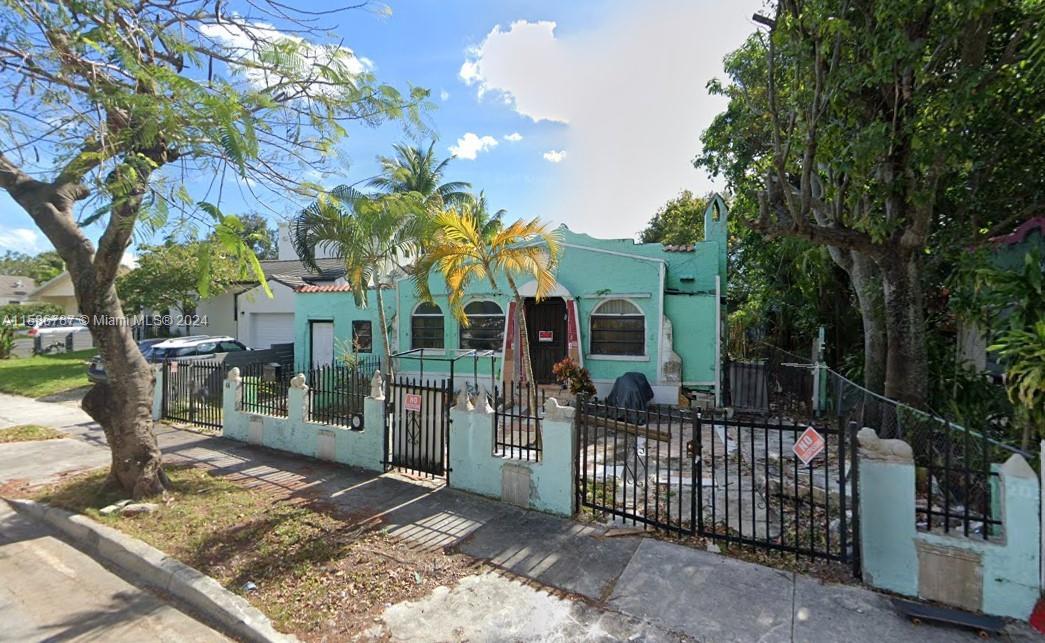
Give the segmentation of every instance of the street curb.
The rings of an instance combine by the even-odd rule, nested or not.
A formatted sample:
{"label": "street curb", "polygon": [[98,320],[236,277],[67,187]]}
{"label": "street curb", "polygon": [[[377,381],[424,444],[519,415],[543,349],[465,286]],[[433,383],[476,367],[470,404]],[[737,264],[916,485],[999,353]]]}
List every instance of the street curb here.
{"label": "street curb", "polygon": [[241,597],[223,588],[216,580],[168,556],[156,548],[82,515],[30,500],[5,499],[4,500],[17,511],[49,525],[60,531],[84,551],[140,578],[145,584],[168,593],[197,611],[229,634],[246,641],[255,642],[286,642],[299,641],[296,637],[278,632],[267,617]]}

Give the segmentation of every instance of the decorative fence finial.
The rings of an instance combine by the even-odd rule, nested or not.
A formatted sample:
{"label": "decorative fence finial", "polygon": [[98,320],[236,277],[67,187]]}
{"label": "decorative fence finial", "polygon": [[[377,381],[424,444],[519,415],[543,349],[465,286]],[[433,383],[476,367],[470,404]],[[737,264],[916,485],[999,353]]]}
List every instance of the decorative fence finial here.
{"label": "decorative fence finial", "polygon": [[290,380],[290,384],[291,388],[300,389],[306,389],[306,379],[304,373],[299,373]]}
{"label": "decorative fence finial", "polygon": [[470,400],[470,397],[466,388],[463,388],[458,394],[456,400],[455,409],[459,411],[470,411],[474,409],[474,407]]}
{"label": "decorative fence finial", "polygon": [[227,381],[239,384],[242,381],[240,369],[239,367],[232,367],[228,372],[226,377]]}
{"label": "decorative fence finial", "polygon": [[913,452],[911,446],[903,440],[895,439],[886,439],[880,438],[875,430],[869,427],[864,427],[857,432],[857,440],[861,449],[867,457],[879,460],[913,463]]}

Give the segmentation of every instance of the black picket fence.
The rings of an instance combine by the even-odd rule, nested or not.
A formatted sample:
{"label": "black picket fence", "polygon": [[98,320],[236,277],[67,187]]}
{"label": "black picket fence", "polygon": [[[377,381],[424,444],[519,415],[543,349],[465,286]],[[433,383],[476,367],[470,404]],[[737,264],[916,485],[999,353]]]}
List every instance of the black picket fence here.
{"label": "black picket fence", "polygon": [[272,363],[253,363],[240,366],[242,382],[241,408],[244,412],[279,417],[288,417],[288,390],[293,371],[285,366]]}
{"label": "black picket fence", "polygon": [[363,415],[363,401],[370,392],[370,387],[374,372],[380,368],[381,357],[371,356],[351,364],[339,363],[312,368],[306,373],[309,390],[308,421],[349,427],[357,430],[364,428]]}
{"label": "black picket fence", "polygon": [[540,462],[542,455],[543,442],[542,435],[542,424],[546,394],[544,390],[539,388],[535,390],[527,383],[516,383],[504,388],[496,387],[494,393],[495,427],[494,453],[499,456]]}

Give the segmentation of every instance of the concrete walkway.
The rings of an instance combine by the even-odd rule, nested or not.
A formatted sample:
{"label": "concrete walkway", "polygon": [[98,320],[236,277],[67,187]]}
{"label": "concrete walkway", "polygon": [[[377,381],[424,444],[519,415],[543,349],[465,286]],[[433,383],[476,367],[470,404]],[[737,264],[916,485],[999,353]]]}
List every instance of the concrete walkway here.
{"label": "concrete walkway", "polygon": [[[534,582],[546,593],[567,598],[638,625],[612,634],[602,629],[607,639],[639,637],[710,640],[819,641],[836,640],[859,641],[906,640],[935,641],[978,640],[973,632],[925,625],[914,626],[894,612],[885,596],[860,587],[824,584],[818,580],[647,537],[607,537],[606,529],[534,512],[394,474],[383,476],[163,426],[157,433],[168,462],[192,464],[291,498],[320,499],[359,521],[368,521],[421,548],[449,548],[475,557]],[[385,625],[410,622],[407,632],[429,633],[428,640],[451,640],[468,631],[483,639],[465,596],[478,605],[477,593],[489,587],[487,601],[504,609],[498,584],[471,582],[420,602],[405,620],[398,605],[386,612]],[[87,443],[100,447],[104,442],[103,432],[76,408],[0,395],[0,419],[50,424]],[[1025,626],[1013,625],[1010,640],[1032,639],[1036,636]],[[549,633],[533,633],[535,638],[559,638]],[[526,638],[524,629],[516,629],[514,638]],[[442,600],[440,610],[424,602]],[[520,610],[518,626],[528,619]],[[595,632],[589,629],[582,638],[592,638]]]}

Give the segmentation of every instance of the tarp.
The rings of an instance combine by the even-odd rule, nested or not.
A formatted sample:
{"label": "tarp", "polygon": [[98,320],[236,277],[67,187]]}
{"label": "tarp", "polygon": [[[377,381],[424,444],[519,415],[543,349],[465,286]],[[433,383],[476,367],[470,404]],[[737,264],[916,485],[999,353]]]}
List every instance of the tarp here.
{"label": "tarp", "polygon": [[637,372],[629,372],[617,378],[611,391],[605,400],[608,405],[636,411],[645,411],[649,402],[653,399],[654,393],[645,375]]}

